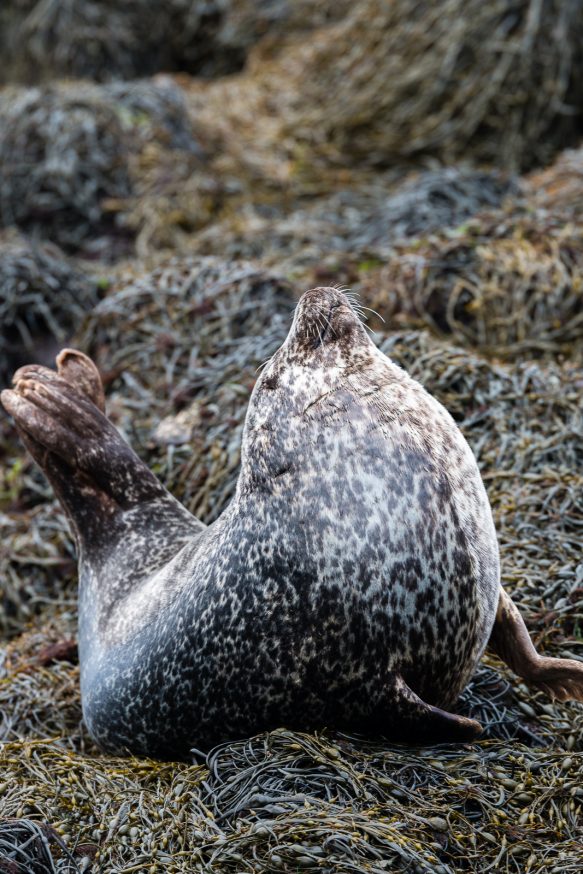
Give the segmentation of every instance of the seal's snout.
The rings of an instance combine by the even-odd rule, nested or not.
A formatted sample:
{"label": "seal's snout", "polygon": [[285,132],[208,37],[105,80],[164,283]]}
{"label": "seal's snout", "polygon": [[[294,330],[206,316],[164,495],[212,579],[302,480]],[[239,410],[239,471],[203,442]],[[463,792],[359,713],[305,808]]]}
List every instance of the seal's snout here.
{"label": "seal's snout", "polygon": [[335,349],[337,351],[347,353],[362,343],[367,343],[368,339],[357,312],[350,299],[340,290],[330,287],[318,287],[305,292],[298,304],[294,321],[290,334],[290,344],[305,355],[314,354],[319,350]]}
{"label": "seal's snout", "polygon": [[300,299],[298,306],[299,308],[303,307],[307,309],[312,308],[325,308],[332,309],[337,308],[343,305],[350,307],[349,301],[345,294],[339,290],[331,287],[319,287],[307,290]]}

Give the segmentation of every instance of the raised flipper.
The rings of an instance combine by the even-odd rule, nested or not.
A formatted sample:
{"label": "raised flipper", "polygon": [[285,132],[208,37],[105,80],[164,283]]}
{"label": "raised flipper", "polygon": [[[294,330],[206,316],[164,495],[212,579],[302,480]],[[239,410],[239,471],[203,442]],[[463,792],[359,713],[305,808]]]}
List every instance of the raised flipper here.
{"label": "raised flipper", "polygon": [[571,699],[583,701],[583,663],[572,659],[563,659],[540,656],[534,648],[522,616],[506,592],[501,587],[498,608],[494,625],[488,645],[491,650],[528,684],[544,691],[551,697],[563,701]]}
{"label": "raised flipper", "polygon": [[483,732],[482,726],[475,720],[447,712],[427,704],[412,691],[399,674],[392,674],[387,691],[389,700],[386,717],[385,732],[390,738],[396,740],[430,745],[440,743],[473,741]]}
{"label": "raised flipper", "polygon": [[[61,377],[94,404],[105,415],[105,398],[102,381],[98,370],[93,361],[86,355],[78,350],[64,348],[56,358],[57,374]],[[19,375],[17,371],[15,378]]]}
{"label": "raised flipper", "polygon": [[58,372],[36,365],[20,368],[14,376],[14,389],[2,391],[1,398],[4,407],[13,417],[24,443],[49,480],[68,515],[78,539],[94,542],[115,535],[115,521],[123,514],[136,510],[151,513],[161,525],[171,528],[177,542],[201,531],[205,527],[174,499],[123,439],[104,414],[104,394],[97,368],[87,356],[75,350],[64,349],[57,358]]}

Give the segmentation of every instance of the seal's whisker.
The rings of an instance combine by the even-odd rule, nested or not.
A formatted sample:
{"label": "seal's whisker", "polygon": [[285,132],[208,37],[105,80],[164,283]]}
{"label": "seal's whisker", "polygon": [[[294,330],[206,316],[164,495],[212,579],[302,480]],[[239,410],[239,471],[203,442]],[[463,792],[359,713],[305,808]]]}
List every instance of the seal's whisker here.
{"label": "seal's whisker", "polygon": [[256,373],[260,370],[264,369],[271,362],[275,356],[275,352],[274,354],[258,365],[258,366],[254,372]]}
{"label": "seal's whisker", "polygon": [[323,333],[326,328],[326,326],[322,317],[322,311],[320,310],[316,315],[315,319],[315,323],[317,327],[317,334],[318,344],[321,344],[322,340]]}
{"label": "seal's whisker", "polygon": [[383,323],[385,323],[385,319],[375,310],[362,304],[358,305],[362,310],[366,310],[372,313],[378,317]]}
{"label": "seal's whisker", "polygon": [[351,308],[355,314],[359,319],[365,327],[367,327],[366,322],[368,318],[364,311],[364,308],[359,304],[352,300],[350,303]]}

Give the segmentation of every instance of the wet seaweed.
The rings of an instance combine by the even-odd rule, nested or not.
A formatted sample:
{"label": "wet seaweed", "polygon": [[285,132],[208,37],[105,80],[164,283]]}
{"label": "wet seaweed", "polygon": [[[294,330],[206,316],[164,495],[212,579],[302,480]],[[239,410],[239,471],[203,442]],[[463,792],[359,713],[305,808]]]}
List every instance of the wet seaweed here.
{"label": "wet seaweed", "polygon": [[161,165],[167,168],[170,161],[193,168],[201,162],[201,151],[194,137],[180,89],[169,80],[109,84],[101,86],[79,83],[58,84],[30,89],[9,88],[0,92],[0,223],[5,226],[15,225],[33,235],[56,242],[68,252],[81,252],[87,257],[110,261],[130,254],[133,234],[118,218],[118,213],[131,209],[135,200],[152,189],[151,179],[144,177],[144,165],[155,160],[150,149],[170,154]]}
{"label": "wet seaweed", "polygon": [[52,874],[57,871],[69,874],[77,874],[81,870],[57,833],[51,828],[27,819],[0,821],[0,870],[6,874]]}
{"label": "wet seaweed", "polygon": [[348,259],[369,269],[392,255],[394,245],[400,241],[424,236],[434,231],[457,227],[484,210],[502,205],[505,199],[520,197],[520,185],[515,178],[493,171],[478,171],[462,167],[449,167],[411,174],[393,170],[373,177],[364,174],[357,180],[351,178],[349,184],[337,183],[331,193],[315,197],[307,204],[267,209],[259,203],[253,206],[244,201],[240,208],[232,203],[225,220],[212,223],[188,243],[189,249],[200,254],[221,254],[227,257],[257,258],[297,277],[324,270],[327,263]]}
{"label": "wet seaweed", "polygon": [[481,349],[486,355],[504,358],[524,358],[546,356],[580,356],[583,345],[583,226],[577,216],[569,220],[560,212],[520,210],[515,207],[470,220],[451,233],[442,232],[414,244],[399,247],[384,265],[367,273],[358,287],[367,303],[392,323],[397,319],[402,324],[425,324],[440,335],[451,335],[455,342]]}
{"label": "wet seaweed", "polygon": [[49,363],[58,349],[62,347],[80,324],[85,314],[96,304],[107,281],[91,276],[65,256],[55,245],[36,243],[16,233],[4,232],[0,237],[0,385],[8,385],[13,372],[17,367],[29,362]]}

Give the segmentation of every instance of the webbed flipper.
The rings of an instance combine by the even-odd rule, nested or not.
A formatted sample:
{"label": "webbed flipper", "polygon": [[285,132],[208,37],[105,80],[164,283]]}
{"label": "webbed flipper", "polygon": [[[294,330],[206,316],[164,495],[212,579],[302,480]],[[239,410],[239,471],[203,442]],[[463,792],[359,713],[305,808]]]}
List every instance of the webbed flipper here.
{"label": "webbed flipper", "polygon": [[177,541],[202,530],[204,526],[176,501],[135,453],[104,414],[104,394],[98,371],[91,359],[76,350],[64,349],[57,358],[58,372],[36,364],[20,368],[14,376],[14,389],[1,392],[1,399],[5,408],[13,417],[24,444],[49,480],[66,511],[78,539],[95,542],[115,535],[116,523],[123,514],[137,510],[142,514],[144,506],[159,522],[175,529]]}
{"label": "webbed flipper", "polygon": [[537,653],[520,612],[507,593],[501,588],[496,618],[488,645],[491,650],[528,684],[544,691],[551,697],[563,701],[571,699],[583,701],[583,662],[570,659],[544,657]]}

